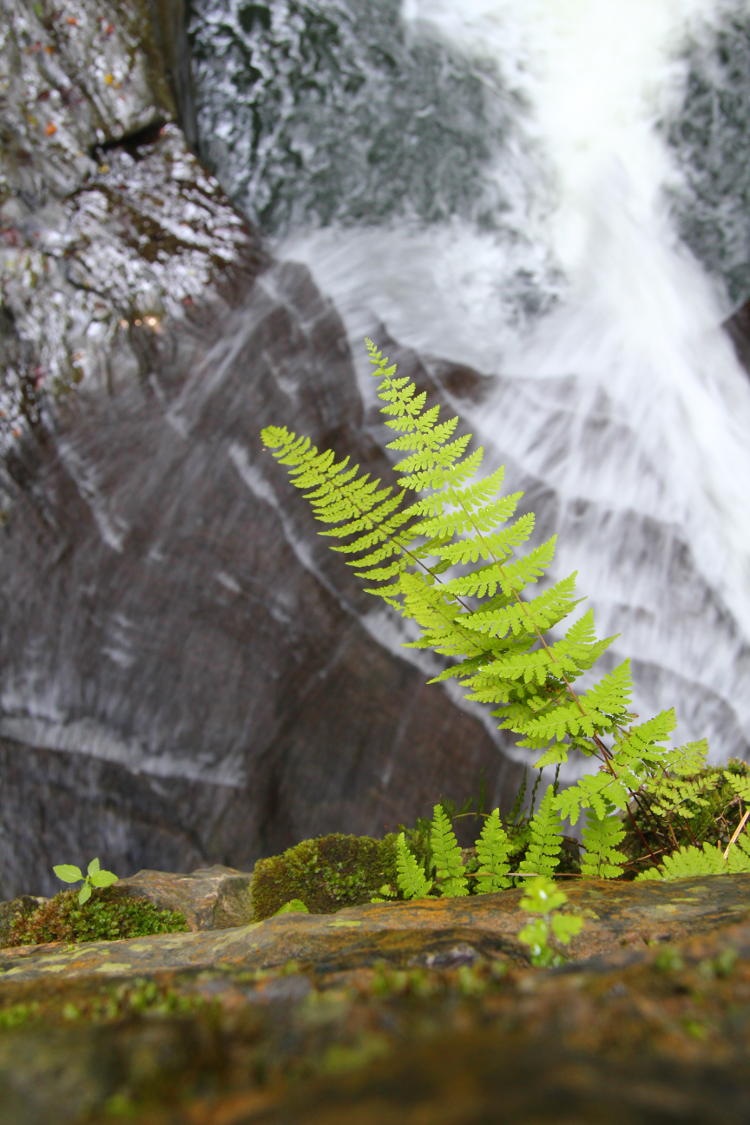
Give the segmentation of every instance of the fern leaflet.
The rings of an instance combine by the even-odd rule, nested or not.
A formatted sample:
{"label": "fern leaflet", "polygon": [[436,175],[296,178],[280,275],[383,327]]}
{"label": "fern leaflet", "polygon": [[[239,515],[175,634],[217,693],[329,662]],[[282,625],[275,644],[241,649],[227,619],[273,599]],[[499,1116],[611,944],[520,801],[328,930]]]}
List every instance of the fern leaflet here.
{"label": "fern leaflet", "polygon": [[480,893],[496,892],[508,888],[513,884],[508,874],[510,870],[510,861],[509,857],[511,842],[503,827],[498,808],[486,817],[476,845],[477,858],[480,865],[477,872],[478,880],[477,888]]}
{"label": "fern leaflet", "polygon": [[586,824],[582,836],[583,844],[586,850],[581,862],[581,875],[593,878],[619,878],[624,872],[623,864],[627,861],[626,855],[617,848],[625,836],[625,829],[620,818],[610,811],[601,817],[589,810],[586,817]]}
{"label": "fern leaflet", "polygon": [[560,862],[560,853],[562,846],[562,824],[556,808],[556,798],[553,786],[549,786],[545,792],[538,809],[529,824],[530,842],[526,855],[519,865],[519,871],[525,874],[551,877]]}
{"label": "fern leaflet", "polygon": [[443,894],[448,897],[459,897],[468,895],[468,882],[460,848],[458,844],[449,818],[440,804],[435,804],[430,835],[430,845],[436,878]]}
{"label": "fern leaflet", "polygon": [[428,896],[432,888],[432,883],[426,876],[421,866],[409,849],[403,831],[396,838],[396,859],[397,885],[399,890],[405,899],[423,898]]}

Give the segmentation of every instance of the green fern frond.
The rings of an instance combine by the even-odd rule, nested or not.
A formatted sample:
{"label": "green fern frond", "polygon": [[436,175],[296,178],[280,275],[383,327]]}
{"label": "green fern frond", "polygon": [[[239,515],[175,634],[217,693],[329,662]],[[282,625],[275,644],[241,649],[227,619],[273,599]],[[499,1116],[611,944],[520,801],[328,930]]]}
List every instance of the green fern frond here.
{"label": "green fern frond", "polygon": [[685,845],[666,857],[658,868],[651,868],[639,874],[636,880],[660,880],[669,881],[678,879],[714,875],[744,873],[750,872],[750,846],[744,840],[738,849],[731,849],[726,859],[718,847],[705,841],[701,847],[693,845]]}
{"label": "green fern frond", "polygon": [[432,889],[432,883],[426,876],[421,866],[408,847],[404,833],[400,832],[396,839],[396,858],[397,886],[404,899],[422,898],[427,897]]}
{"label": "green fern frond", "polygon": [[605,812],[603,817],[590,810],[586,813],[586,823],[582,835],[582,840],[585,850],[581,863],[581,874],[586,877],[595,878],[618,878],[624,874],[623,864],[627,861],[627,857],[618,847],[625,837],[625,829],[621,819],[613,811]]}
{"label": "green fern frond", "polygon": [[670,754],[669,769],[671,773],[681,776],[693,776],[706,768],[708,752],[708,743],[706,739],[701,739],[673,749]]}
{"label": "green fern frond", "polygon": [[479,837],[476,842],[476,852],[479,863],[477,889],[479,893],[495,892],[512,886],[512,880],[509,876],[511,841],[502,824],[498,808],[486,817]]}
{"label": "green fern frond", "polygon": [[700,809],[708,807],[709,801],[706,794],[717,787],[721,777],[717,774],[700,776],[693,779],[673,777],[668,775],[652,782],[645,791],[649,795],[651,812],[665,818],[677,813],[684,819],[692,819],[697,815]]}
{"label": "green fern frond", "polygon": [[576,574],[572,574],[528,601],[517,601],[499,605],[491,604],[491,608],[467,613],[461,622],[466,628],[495,637],[505,637],[508,633],[532,635],[546,632],[566,617],[582,599],[574,598]]}
{"label": "green fern frond", "polygon": [[431,855],[437,881],[442,893],[447,897],[459,897],[468,895],[468,882],[466,876],[466,870],[458,843],[449,818],[440,804],[435,804],[433,812],[430,836]]}
{"label": "green fern frond", "polygon": [[611,809],[626,809],[631,796],[630,791],[618,777],[603,769],[596,773],[584,775],[574,784],[559,793],[557,803],[560,813],[574,825],[583,809],[591,809],[598,818],[606,818]]}
{"label": "green fern frond", "polygon": [[[404,481],[411,481],[413,474],[419,474],[435,469],[448,469],[463,455],[472,435],[462,435],[449,443],[441,436],[445,431],[445,424],[439,426],[432,426],[427,433],[419,435],[420,439],[417,450],[393,466],[394,472],[404,474]],[[412,484],[403,484],[402,487],[412,487]],[[419,485],[417,490],[423,486]]]}
{"label": "green fern frond", "polygon": [[[437,448],[447,442],[454,432],[459,421],[458,415],[440,423],[436,422],[440,412],[440,406],[435,406],[423,416],[427,427],[423,432],[418,431],[410,432],[387,443],[386,448],[396,451],[418,451],[422,449]],[[406,471],[402,465],[394,465],[394,471]]]}
{"label": "green fern frond", "polygon": [[[578,603],[574,573],[531,597],[527,591],[547,574],[554,555],[555,537],[521,554],[534,529],[533,513],[516,514],[522,493],[502,495],[503,469],[482,477],[483,448],[469,449],[470,435],[459,433],[457,417],[440,420],[440,406],[427,405],[427,397],[368,339],[366,343],[385,423],[394,436],[387,446],[401,457],[395,467],[396,487],[386,484],[283,427],[266,426],[261,440],[286,467],[295,486],[303,491],[326,535],[371,592],[417,624],[420,635],[410,645],[449,657],[456,662],[434,677],[433,683],[454,679],[469,699],[491,704],[500,729],[514,732],[523,748],[541,752],[537,767],[565,762],[572,752],[599,760],[599,774],[587,775],[559,796],[553,816],[564,812],[574,821],[587,809],[590,823],[606,822],[635,795],[675,812],[678,791],[670,778],[683,778],[680,810],[699,806],[702,794],[692,785],[690,764],[701,756],[696,743],[676,752],[664,746],[675,724],[672,711],[633,726],[631,674],[627,660],[582,693],[573,684],[594,665],[615,638],[597,639],[592,613],[587,612],[553,640],[548,634],[568,618]],[[607,854],[603,828],[592,827],[591,865],[617,867],[615,844]],[[534,864],[543,872],[555,864],[533,843]],[[745,801],[750,791],[734,789]]]}
{"label": "green fern frond", "polygon": [[[416,533],[431,538],[446,538],[452,536],[462,536],[473,531],[478,534],[492,530],[500,523],[505,522],[515,510],[522,492],[504,496],[473,511],[453,510],[427,519],[416,525]],[[452,559],[447,557],[446,561],[452,564]],[[439,555],[447,548],[441,548]]]}
{"label": "green fern frond", "polygon": [[741,800],[750,805],[750,776],[744,775],[739,775],[729,770],[724,770],[722,776]]}
{"label": "green fern frond", "polygon": [[489,535],[485,535],[480,538],[475,537],[448,545],[441,552],[441,557],[452,565],[474,564],[481,559],[497,563],[508,557],[516,547],[528,539],[534,528],[534,517],[530,514],[522,516],[512,524]]}
{"label": "green fern frond", "polygon": [[[449,507],[470,511],[492,501],[497,495],[503,483],[505,473],[504,466],[500,466],[486,477],[480,477],[467,484],[452,480],[438,492],[425,495],[417,502],[422,515],[426,518],[437,515]],[[465,472],[468,480],[478,472],[483,460],[483,449],[480,447],[465,458],[462,464],[462,477]],[[533,516],[531,522],[533,528]]]}
{"label": "green fern frond", "polygon": [[556,806],[556,797],[553,786],[548,786],[537,810],[529,823],[530,841],[525,857],[519,865],[519,871],[526,874],[545,876],[552,876],[560,861],[560,854],[562,847],[562,825]]}

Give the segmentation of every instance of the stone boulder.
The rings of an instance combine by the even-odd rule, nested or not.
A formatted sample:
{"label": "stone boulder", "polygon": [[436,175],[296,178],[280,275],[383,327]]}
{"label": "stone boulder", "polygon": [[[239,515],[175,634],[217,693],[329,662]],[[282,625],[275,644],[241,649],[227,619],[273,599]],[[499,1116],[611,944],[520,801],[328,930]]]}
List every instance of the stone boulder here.
{"label": "stone boulder", "polygon": [[[174,90],[186,97],[179,50],[164,47],[169,27],[184,28],[184,5],[113,2],[104,14],[77,0],[64,6],[5,0],[0,59],[9,76],[2,126],[13,139],[0,158],[0,338],[7,358],[0,404],[2,512],[0,742],[2,895],[55,891],[52,864],[98,856],[113,871],[223,864],[245,867],[306,837],[337,831],[377,834],[428,811],[441,795],[460,803],[478,792],[483,776],[491,803],[512,801],[520,770],[499,753],[500,738],[479,712],[457,702],[443,687],[424,687],[434,666],[405,659],[395,623],[322,544],[304,506],[259,444],[258,431],[269,422],[283,422],[383,472],[372,409],[361,397],[362,370],[337,313],[301,265],[271,262],[260,242],[189,150],[177,119]],[[414,356],[404,354],[403,371],[436,386]],[[460,370],[454,385],[477,387],[470,373]],[[451,394],[451,375],[436,380]]]}
{"label": "stone boulder", "polygon": [[[549,1122],[742,1122],[750,1092],[746,1064],[747,1013],[750,1009],[750,875],[687,879],[673,884],[572,881],[566,888],[571,907],[587,915],[586,925],[570,947],[570,962],[556,970],[532,969],[517,935],[527,916],[519,909],[520,889],[474,897],[355,907],[330,915],[286,915],[253,925],[68,947],[54,945],[0,950],[0,1095],[6,1115],[17,1125],[53,1119],[63,1125],[128,1115],[146,1125],[188,1121],[200,1125],[249,1125],[280,1121],[320,1125],[436,1122],[441,1125],[498,1119]],[[196,879],[195,900],[205,894]]]}

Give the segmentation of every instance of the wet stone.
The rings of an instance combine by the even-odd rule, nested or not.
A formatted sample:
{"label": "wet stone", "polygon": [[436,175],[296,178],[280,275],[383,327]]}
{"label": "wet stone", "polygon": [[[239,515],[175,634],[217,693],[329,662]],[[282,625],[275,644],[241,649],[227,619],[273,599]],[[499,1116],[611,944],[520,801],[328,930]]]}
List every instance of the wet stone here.
{"label": "wet stone", "polygon": [[[741,1122],[750,1089],[746,1065],[750,1018],[750,876],[723,876],[657,885],[578,881],[565,885],[572,907],[590,911],[585,928],[572,944],[570,962],[558,970],[531,969],[516,935],[524,919],[517,890],[470,898],[353,907],[332,915],[284,916],[244,927],[66,947],[29,947],[0,953],[0,1096],[15,1125],[53,1119],[60,1125],[77,1125],[129,1115],[144,1125],[256,1125],[288,1121],[304,1125],[458,1123],[496,1119],[498,1104],[509,1120],[550,1122]],[[193,872],[195,888],[230,872]]]}

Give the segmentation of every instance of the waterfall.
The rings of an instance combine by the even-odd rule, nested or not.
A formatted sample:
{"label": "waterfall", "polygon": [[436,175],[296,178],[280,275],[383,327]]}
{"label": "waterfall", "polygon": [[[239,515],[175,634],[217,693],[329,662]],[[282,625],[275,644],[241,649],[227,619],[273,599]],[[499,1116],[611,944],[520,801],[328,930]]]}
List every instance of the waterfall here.
{"label": "waterfall", "polygon": [[[750,388],[721,327],[738,293],[737,274],[722,276],[714,252],[687,238],[691,218],[708,205],[696,187],[695,142],[679,144],[694,87],[722,81],[711,43],[747,43],[750,26],[741,4],[713,0],[531,0],[406,0],[373,5],[366,0],[241,5],[225,0],[195,0],[192,29],[198,125],[203,154],[242,209],[266,230],[276,256],[304,262],[344,318],[355,353],[362,335],[379,330],[423,355],[473,365],[488,381],[482,409],[459,408],[496,462],[505,461],[512,486],[526,486],[546,535],[559,532],[558,575],[578,570],[580,588],[594,604],[600,634],[620,633],[616,656],[636,656],[637,708],[677,706],[683,738],[710,736],[715,759],[748,751],[750,696],[742,689],[750,666]],[[714,197],[711,221],[731,223],[732,199]],[[738,93],[750,118],[750,91]]]}

